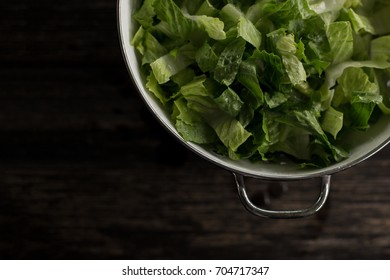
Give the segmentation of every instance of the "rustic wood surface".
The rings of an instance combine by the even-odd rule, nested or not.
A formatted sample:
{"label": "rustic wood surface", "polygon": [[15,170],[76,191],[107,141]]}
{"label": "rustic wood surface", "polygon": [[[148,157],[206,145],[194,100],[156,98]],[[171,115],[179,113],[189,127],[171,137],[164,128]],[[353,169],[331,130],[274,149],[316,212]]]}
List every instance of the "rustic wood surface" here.
{"label": "rustic wood surface", "polygon": [[[333,176],[331,194],[326,206],[317,216],[299,220],[269,220],[256,217],[248,213],[239,202],[232,175],[186,150],[161,127],[148,111],[132,85],[121,55],[116,26],[116,4],[114,0],[77,1],[73,0],[58,2],[39,0],[33,1],[0,2],[0,188],[0,259],[294,259],[386,259],[390,257],[390,148],[386,148],[359,165]],[[286,188],[280,183],[263,183],[253,182],[252,195],[259,204],[268,196],[276,207],[303,207],[315,199],[318,181],[303,182]]]}

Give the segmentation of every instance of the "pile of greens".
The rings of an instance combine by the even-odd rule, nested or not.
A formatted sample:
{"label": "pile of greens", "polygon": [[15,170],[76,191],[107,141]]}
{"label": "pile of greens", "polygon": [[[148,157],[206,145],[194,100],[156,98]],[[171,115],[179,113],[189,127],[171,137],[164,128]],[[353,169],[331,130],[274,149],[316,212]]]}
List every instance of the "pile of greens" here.
{"label": "pile of greens", "polygon": [[386,105],[388,98],[383,98],[390,90],[390,1],[386,0],[213,0],[144,0],[132,17],[139,23],[139,27],[131,42],[138,51],[147,87],[167,109],[177,130],[185,140],[204,145],[216,152],[234,159],[272,161],[282,156],[288,156],[305,166],[325,166],[348,157],[347,146],[343,144],[343,135],[351,129],[366,130],[383,113],[389,114],[390,110]]}

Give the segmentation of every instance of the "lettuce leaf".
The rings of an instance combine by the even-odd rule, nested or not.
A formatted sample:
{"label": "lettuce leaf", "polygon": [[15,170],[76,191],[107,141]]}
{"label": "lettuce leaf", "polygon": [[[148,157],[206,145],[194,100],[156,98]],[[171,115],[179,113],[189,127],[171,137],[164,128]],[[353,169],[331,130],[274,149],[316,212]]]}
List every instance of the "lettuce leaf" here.
{"label": "lettuce leaf", "polygon": [[337,138],[337,134],[340,132],[343,127],[343,120],[344,116],[342,112],[336,110],[332,107],[329,107],[325,112],[322,119],[321,126],[324,131],[330,133],[334,138],[335,139]]}
{"label": "lettuce leaf", "polygon": [[154,3],[157,0],[145,0],[139,9],[133,14],[133,18],[143,27],[147,29],[152,28],[153,26],[153,18],[156,14],[153,7]]}
{"label": "lettuce leaf", "polygon": [[154,10],[157,16],[160,20],[166,24],[170,31],[170,34],[180,39],[186,39],[190,36],[192,31],[193,31],[194,25],[193,21],[185,16],[184,11],[180,9],[180,7],[172,0],[156,0],[153,4]]}
{"label": "lettuce leaf", "polygon": [[259,108],[263,104],[264,100],[264,94],[261,88],[258,77],[256,66],[253,61],[245,61],[241,63],[239,71],[237,77],[238,82],[249,90],[253,98],[249,104],[255,109]]}
{"label": "lettuce leaf", "polygon": [[201,71],[205,73],[214,70],[218,62],[218,57],[215,53],[212,47],[206,42],[197,50],[195,58],[197,63]]}
{"label": "lettuce leaf", "polygon": [[330,45],[333,60],[332,64],[338,64],[342,62],[350,60],[353,54],[353,37],[352,28],[350,22],[346,22],[336,22],[329,24],[326,30],[327,37]]}
{"label": "lettuce leaf", "polygon": [[231,4],[228,4],[222,8],[221,13],[221,18],[225,21],[228,28],[233,26],[237,28],[238,35],[237,36],[242,38],[259,50],[261,44],[262,36],[261,32],[257,29],[250,19],[248,19],[242,11],[237,7]]}
{"label": "lettuce leaf", "polygon": [[178,73],[186,68],[194,61],[183,54],[179,53],[174,55],[170,53],[157,59],[150,64],[151,69],[159,84],[163,84],[169,81],[172,76]]}
{"label": "lettuce leaf", "polygon": [[220,19],[203,15],[196,15],[194,16],[188,16],[188,18],[192,20],[198,27],[206,32],[210,38],[217,40],[222,40],[226,39],[226,34],[224,30],[224,24]]}
{"label": "lettuce leaf", "polygon": [[243,104],[243,103],[239,96],[231,88],[227,88],[220,96],[214,99],[214,100],[218,107],[229,115],[233,117],[236,117],[240,112],[242,108]]}
{"label": "lettuce leaf", "polygon": [[[238,105],[234,106],[225,102],[227,95],[235,94],[229,91],[224,93],[223,100],[217,98],[216,102],[205,84],[206,80],[205,76],[200,77],[197,77],[190,83],[182,87],[181,92],[187,101],[188,107],[200,114],[203,118],[214,130],[221,142],[230,150],[234,152],[251,136],[250,132],[246,131],[244,127],[230,114],[228,112],[232,113],[240,106],[240,102],[236,100]],[[228,100],[233,97],[227,97]],[[224,102],[224,106],[220,104]],[[227,106],[232,106],[229,108],[225,107]]]}
{"label": "lettuce leaf", "polygon": [[186,141],[190,141],[199,144],[207,144],[216,142],[217,137],[214,131],[204,120],[196,111],[190,109],[187,105],[185,99],[181,98],[174,101],[172,118],[175,120],[175,124],[178,131]]}
{"label": "lettuce leaf", "polygon": [[368,18],[362,15],[357,14],[353,9],[349,9],[348,12],[352,24],[353,30],[357,33],[362,33],[366,32],[368,33],[375,34],[375,30],[373,26],[370,22]]}
{"label": "lettuce leaf", "polygon": [[219,57],[218,62],[214,71],[214,79],[222,84],[227,86],[231,85],[234,81],[238,72],[242,59],[244,52],[245,52],[246,42],[239,38],[228,44]]}

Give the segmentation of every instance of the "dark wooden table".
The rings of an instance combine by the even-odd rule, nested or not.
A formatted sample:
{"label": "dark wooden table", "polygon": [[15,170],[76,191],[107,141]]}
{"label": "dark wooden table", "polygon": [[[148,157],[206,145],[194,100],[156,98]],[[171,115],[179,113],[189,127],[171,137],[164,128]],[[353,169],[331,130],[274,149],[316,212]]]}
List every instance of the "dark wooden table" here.
{"label": "dark wooden table", "polygon": [[[390,257],[390,148],[386,148],[362,164],[333,176],[331,193],[327,205],[318,215],[300,220],[270,220],[258,218],[245,211],[238,198],[232,175],[186,150],[165,131],[150,114],[132,85],[121,56],[116,27],[116,4],[114,0],[77,1],[73,0],[56,2],[43,0],[0,2],[0,259],[7,259],[241,259],[384,259]],[[253,182],[254,197],[260,204],[267,193],[276,206],[297,207],[306,205],[316,197],[317,181],[291,185],[286,193],[282,184]]]}

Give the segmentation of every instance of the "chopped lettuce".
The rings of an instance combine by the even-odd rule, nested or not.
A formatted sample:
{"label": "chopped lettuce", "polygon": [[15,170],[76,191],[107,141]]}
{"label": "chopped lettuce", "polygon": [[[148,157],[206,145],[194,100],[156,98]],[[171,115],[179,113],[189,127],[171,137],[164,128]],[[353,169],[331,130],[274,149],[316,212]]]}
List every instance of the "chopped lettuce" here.
{"label": "chopped lettuce", "polygon": [[151,69],[159,84],[163,84],[169,81],[172,76],[178,73],[183,70],[191,64],[192,64],[192,60],[181,54],[177,54],[173,55],[174,54],[169,53],[157,59],[150,64]]}
{"label": "chopped lettuce", "polygon": [[328,25],[326,31],[328,42],[329,42],[332,55],[332,64],[338,64],[345,61],[350,60],[353,54],[353,35],[352,30],[351,23],[346,21],[340,22],[334,22]]}
{"label": "chopped lettuce", "polygon": [[229,44],[226,47],[221,54],[219,58],[218,62],[214,71],[214,79],[224,85],[228,86],[232,84],[235,80],[239,69],[246,46],[246,42],[239,38],[233,41]]}
{"label": "chopped lettuce", "polygon": [[348,157],[348,150],[343,145],[343,137],[349,130],[367,130],[377,118],[377,113],[390,114],[390,2],[382,0],[227,0],[140,0],[138,10],[132,15],[139,27],[130,41],[140,55],[140,64],[146,78],[146,87],[160,101],[172,118],[177,130],[184,140],[203,145],[234,160],[243,159],[270,161],[277,160],[280,155],[286,155],[304,166],[326,166]]}

